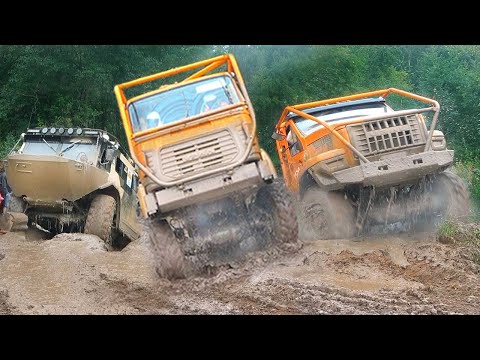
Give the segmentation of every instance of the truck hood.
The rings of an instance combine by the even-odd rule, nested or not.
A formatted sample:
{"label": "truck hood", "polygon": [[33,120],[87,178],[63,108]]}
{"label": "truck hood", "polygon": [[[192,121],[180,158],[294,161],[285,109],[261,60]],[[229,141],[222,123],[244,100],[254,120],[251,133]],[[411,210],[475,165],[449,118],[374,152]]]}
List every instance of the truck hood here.
{"label": "truck hood", "polygon": [[28,202],[33,203],[37,202],[42,203],[55,203],[64,200],[75,201],[97,189],[102,188],[108,185],[108,173],[88,164],[68,159],[58,156],[16,154],[8,157],[6,170],[7,180],[15,196],[26,196]]}

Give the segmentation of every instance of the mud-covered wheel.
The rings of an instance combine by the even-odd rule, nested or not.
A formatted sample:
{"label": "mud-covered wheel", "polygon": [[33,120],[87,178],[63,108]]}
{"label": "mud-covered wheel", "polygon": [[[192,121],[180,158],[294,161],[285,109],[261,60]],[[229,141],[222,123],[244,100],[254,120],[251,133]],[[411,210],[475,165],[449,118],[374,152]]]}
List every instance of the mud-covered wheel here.
{"label": "mud-covered wheel", "polygon": [[356,232],[354,217],[355,213],[350,201],[340,192],[332,192],[324,191],[315,186],[311,186],[304,193],[301,203],[301,236],[307,240],[312,240],[342,238],[351,238],[355,236]]}
{"label": "mud-covered wheel", "polygon": [[15,196],[11,194],[8,200],[7,206],[6,209],[8,212],[13,212],[22,213],[25,211],[26,205],[25,201],[20,197]]}
{"label": "mud-covered wheel", "polygon": [[256,196],[255,204],[257,209],[261,210],[271,218],[271,231],[272,241],[281,244],[290,243],[294,243],[298,241],[298,227],[297,216],[293,202],[290,194],[282,182],[276,179],[270,184],[266,184],[259,189]]}
{"label": "mud-covered wheel", "polygon": [[165,220],[151,219],[148,222],[148,234],[152,251],[154,258],[156,271],[159,276],[170,280],[181,279],[187,277],[187,263],[180,245],[177,240],[173,232],[168,224]]}
{"label": "mud-covered wheel", "polygon": [[84,229],[84,233],[98,236],[109,245],[113,244],[113,224],[116,208],[116,202],[114,198],[108,195],[100,194],[95,196],[91,203],[87,216]]}
{"label": "mud-covered wheel", "polygon": [[456,174],[448,170],[447,170],[431,178],[431,191],[430,196],[432,211],[435,215],[444,218],[464,219],[469,215],[470,209],[470,202],[468,189],[464,181]]}

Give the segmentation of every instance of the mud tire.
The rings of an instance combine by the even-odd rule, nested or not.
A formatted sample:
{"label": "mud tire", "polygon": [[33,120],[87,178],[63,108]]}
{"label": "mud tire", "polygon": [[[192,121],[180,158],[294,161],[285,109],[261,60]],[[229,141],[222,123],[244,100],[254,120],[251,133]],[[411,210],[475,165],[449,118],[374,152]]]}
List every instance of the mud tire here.
{"label": "mud tire", "polygon": [[165,278],[169,280],[181,279],[187,277],[187,263],[180,245],[169,225],[165,220],[151,219],[148,222],[148,236],[150,241],[150,245],[154,259],[156,272],[161,278]]}
{"label": "mud tire", "polygon": [[84,229],[84,233],[95,235],[102,239],[106,244],[111,245],[113,244],[113,224],[116,208],[116,200],[108,195],[100,194],[95,196],[91,203],[86,220]]}
{"label": "mud tire", "polygon": [[322,239],[352,238],[356,236],[355,217],[355,212],[353,207],[349,201],[341,192],[332,192],[324,191],[315,186],[311,186],[304,193],[301,203],[301,231],[302,238],[312,241]]}
{"label": "mud tire", "polygon": [[276,179],[270,184],[266,184],[259,189],[256,198],[256,206],[266,211],[270,212],[272,221],[272,239],[274,243],[286,244],[287,243],[296,243],[298,240],[298,227],[297,216],[291,195],[286,188],[284,184],[277,179]]}

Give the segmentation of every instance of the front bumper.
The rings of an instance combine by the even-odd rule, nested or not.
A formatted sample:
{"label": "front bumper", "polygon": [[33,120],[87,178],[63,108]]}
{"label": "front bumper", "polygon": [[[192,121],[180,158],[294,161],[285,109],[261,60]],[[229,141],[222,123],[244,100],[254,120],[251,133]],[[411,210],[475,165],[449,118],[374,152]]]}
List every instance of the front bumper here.
{"label": "front bumper", "polygon": [[217,200],[235,192],[254,188],[274,176],[263,161],[259,161],[240,166],[240,167],[231,171],[231,173],[225,173],[178,186],[167,188],[151,193],[145,194],[145,204],[148,216],[158,212],[164,213],[195,204]]}
{"label": "front bumper", "polygon": [[331,176],[327,177],[323,171],[316,165],[309,169],[310,173],[319,184],[319,185],[328,190],[335,190],[343,188],[345,185],[358,184],[365,186],[373,186],[377,187],[398,185],[411,182],[423,176],[443,170],[453,163],[454,150],[445,150],[443,151],[430,151],[412,155],[404,156],[397,153],[393,154],[389,157],[385,156],[380,160],[362,164],[358,166],[351,168],[334,172]]}

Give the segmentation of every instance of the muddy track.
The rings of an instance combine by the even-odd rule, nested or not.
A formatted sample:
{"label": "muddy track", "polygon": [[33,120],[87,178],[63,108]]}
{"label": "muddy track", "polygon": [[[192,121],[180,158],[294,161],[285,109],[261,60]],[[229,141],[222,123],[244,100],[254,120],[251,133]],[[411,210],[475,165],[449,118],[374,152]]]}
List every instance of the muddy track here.
{"label": "muddy track", "polygon": [[170,282],[157,277],[145,240],[130,244],[122,252],[108,252],[97,236],[77,234],[63,234],[49,240],[31,230],[26,235],[21,232],[0,235],[0,314],[456,314],[480,314],[480,267],[472,261],[467,250],[459,245],[438,243],[432,234],[373,236],[356,240],[324,240],[305,243],[299,251],[289,253],[275,250],[252,256],[246,264],[220,271],[214,276],[193,278]]}

